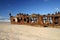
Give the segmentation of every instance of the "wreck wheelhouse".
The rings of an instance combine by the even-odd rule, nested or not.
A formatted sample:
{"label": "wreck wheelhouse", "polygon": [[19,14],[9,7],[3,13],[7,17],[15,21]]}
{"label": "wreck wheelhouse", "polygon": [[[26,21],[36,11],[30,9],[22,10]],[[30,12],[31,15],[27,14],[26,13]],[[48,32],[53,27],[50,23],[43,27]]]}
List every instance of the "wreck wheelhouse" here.
{"label": "wreck wheelhouse", "polygon": [[25,24],[29,25],[27,24],[32,25],[40,25],[45,27],[50,26],[59,26],[60,24],[60,12],[56,12],[58,13],[45,15],[35,14],[36,13],[29,15],[30,14],[26,14],[20,13],[15,16],[11,16],[11,15],[10,13],[10,18],[11,24]]}

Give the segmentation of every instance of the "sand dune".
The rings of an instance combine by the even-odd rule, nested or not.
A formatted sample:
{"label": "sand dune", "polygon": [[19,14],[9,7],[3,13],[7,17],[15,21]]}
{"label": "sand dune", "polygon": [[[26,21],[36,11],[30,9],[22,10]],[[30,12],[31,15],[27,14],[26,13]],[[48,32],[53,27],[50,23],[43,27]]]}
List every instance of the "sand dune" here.
{"label": "sand dune", "polygon": [[38,27],[34,27],[26,25],[12,25],[9,23],[0,23],[0,40],[60,40],[60,29],[58,28],[48,28]]}

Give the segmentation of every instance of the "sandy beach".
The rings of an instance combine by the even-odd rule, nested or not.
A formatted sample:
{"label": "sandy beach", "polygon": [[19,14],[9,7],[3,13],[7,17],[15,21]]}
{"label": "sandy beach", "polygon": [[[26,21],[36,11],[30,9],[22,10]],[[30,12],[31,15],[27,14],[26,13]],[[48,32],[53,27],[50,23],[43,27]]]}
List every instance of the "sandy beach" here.
{"label": "sandy beach", "polygon": [[26,25],[11,25],[11,24],[7,22],[3,23],[5,22],[2,23],[1,21],[0,26],[0,40],[60,40],[60,29],[58,28],[51,28],[45,27],[47,28],[39,27],[34,27]]}

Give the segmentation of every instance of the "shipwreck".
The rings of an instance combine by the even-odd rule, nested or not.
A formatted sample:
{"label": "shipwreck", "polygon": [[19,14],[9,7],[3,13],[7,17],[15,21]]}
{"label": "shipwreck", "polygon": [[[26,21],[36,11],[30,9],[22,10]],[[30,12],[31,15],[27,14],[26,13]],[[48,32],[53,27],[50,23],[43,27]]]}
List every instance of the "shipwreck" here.
{"label": "shipwreck", "polygon": [[11,24],[18,24],[22,25],[20,24],[25,25],[39,25],[45,27],[46,27],[50,26],[51,28],[51,26],[54,27],[60,26],[60,12],[56,12],[55,14],[51,14],[43,15],[32,13],[34,14],[28,15],[30,14],[19,13],[15,16],[12,16],[10,12],[9,16],[10,14],[10,20]]}

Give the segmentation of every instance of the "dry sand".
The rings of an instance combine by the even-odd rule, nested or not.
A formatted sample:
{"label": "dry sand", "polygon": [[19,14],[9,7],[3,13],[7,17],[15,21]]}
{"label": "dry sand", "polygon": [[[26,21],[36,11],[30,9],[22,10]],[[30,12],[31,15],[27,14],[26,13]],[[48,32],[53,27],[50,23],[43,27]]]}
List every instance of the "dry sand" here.
{"label": "dry sand", "polygon": [[0,40],[60,40],[60,29],[58,28],[48,28],[38,27],[34,27],[26,25],[12,25],[9,23],[0,23]]}

